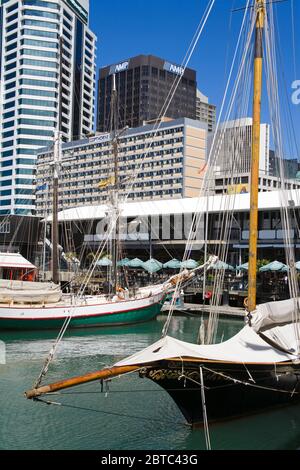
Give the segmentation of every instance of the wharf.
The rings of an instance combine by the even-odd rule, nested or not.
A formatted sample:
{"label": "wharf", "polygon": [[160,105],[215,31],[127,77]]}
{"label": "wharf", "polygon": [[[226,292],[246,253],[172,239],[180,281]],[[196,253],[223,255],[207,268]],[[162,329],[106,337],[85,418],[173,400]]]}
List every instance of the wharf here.
{"label": "wharf", "polygon": [[[180,315],[184,314],[194,316],[199,316],[203,313],[209,314],[210,310],[218,312],[222,316],[230,317],[235,318],[245,318],[245,309],[237,307],[232,307],[228,305],[223,305],[215,307],[216,306],[212,307],[208,305],[189,303],[184,303],[182,307],[175,306],[174,310],[174,314]],[[169,311],[169,305],[164,305],[161,312],[167,314]]]}

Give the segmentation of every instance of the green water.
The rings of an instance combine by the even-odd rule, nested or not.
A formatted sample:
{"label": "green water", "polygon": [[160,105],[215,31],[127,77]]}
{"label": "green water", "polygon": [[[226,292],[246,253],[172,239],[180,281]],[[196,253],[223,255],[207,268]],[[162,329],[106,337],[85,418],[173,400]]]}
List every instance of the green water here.
{"label": "green water", "polygon": [[[0,365],[0,449],[31,449],[132,450],[205,450],[204,430],[192,430],[185,425],[183,417],[167,394],[150,381],[139,379],[135,374],[116,379],[111,382],[108,393],[102,393],[99,383],[89,384],[50,398],[63,406],[50,406],[25,400],[22,392],[31,387],[55,338],[55,332],[31,333],[0,333],[0,339],[6,343],[7,365]],[[47,380],[51,381],[99,369],[139,350],[159,339],[165,317],[160,317],[155,321],[136,326],[118,327],[95,330],[70,331],[61,345],[56,358],[50,369]],[[210,436],[213,449],[296,449],[300,447],[300,406],[294,406],[230,422],[210,426]],[[196,338],[200,320],[196,318],[173,317],[169,334],[178,338],[194,342]],[[242,320],[220,320],[218,338],[226,338],[233,335],[243,327]]]}

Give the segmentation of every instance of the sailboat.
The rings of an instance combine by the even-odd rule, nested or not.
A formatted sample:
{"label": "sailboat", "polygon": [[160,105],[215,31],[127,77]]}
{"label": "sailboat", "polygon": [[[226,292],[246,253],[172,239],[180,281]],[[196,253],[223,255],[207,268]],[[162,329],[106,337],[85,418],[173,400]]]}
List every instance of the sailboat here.
{"label": "sailboat", "polygon": [[255,46],[254,69],[253,127],[251,182],[250,238],[249,255],[249,279],[247,323],[238,334],[226,341],[218,344],[193,344],[181,341],[166,335],[145,349],[104,369],[81,376],[46,385],[40,385],[26,392],[27,398],[40,400],[45,395],[89,382],[100,380],[106,381],[114,377],[133,372],[138,372],[140,377],[149,379],[163,388],[173,399],[190,425],[195,426],[246,415],[253,412],[260,412],[272,407],[300,402],[300,323],[299,319],[300,297],[295,297],[282,301],[256,305],[256,269],[258,214],[258,176],[263,50],[263,32],[266,10],[266,0],[255,0]]}
{"label": "sailboat", "polygon": [[[177,276],[173,276],[168,280],[160,284],[136,289],[133,294],[119,285],[118,270],[118,243],[119,221],[120,217],[118,196],[119,190],[118,161],[118,133],[114,131],[113,140],[114,168],[113,177],[110,178],[112,186],[110,206],[112,257],[112,264],[110,292],[106,295],[85,295],[85,284],[76,295],[62,293],[59,283],[58,228],[58,202],[59,170],[61,158],[61,131],[57,130],[54,137],[53,186],[52,248],[52,283],[30,282],[10,280],[0,282],[0,329],[25,330],[59,329],[67,324],[72,328],[125,325],[152,320],[159,314],[164,303],[166,296],[173,291],[179,276],[182,282],[187,282],[203,269],[208,269],[214,262],[213,257],[203,265],[191,270],[186,270]],[[117,94],[115,76],[113,76],[112,109],[115,105]],[[88,275],[92,273],[97,263],[97,258]],[[32,270],[36,270],[36,266],[30,265]],[[1,290],[1,283],[6,288]]]}

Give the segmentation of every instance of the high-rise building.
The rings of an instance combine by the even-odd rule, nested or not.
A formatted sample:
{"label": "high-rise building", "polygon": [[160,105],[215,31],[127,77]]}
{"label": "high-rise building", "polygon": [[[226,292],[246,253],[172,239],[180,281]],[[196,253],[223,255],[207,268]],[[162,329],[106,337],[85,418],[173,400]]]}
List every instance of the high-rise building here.
{"label": "high-rise building", "polygon": [[195,119],[196,115],[196,72],[191,69],[184,69],[163,59],[150,55],[140,55],[115,64],[100,69],[98,95],[97,128],[98,132],[108,132],[110,128],[110,109],[112,86],[112,75],[116,75],[116,86],[118,94],[118,110],[119,120],[118,125],[120,129],[126,126],[133,127],[142,126],[144,121],[150,121],[158,117],[170,93],[171,88],[176,79],[180,78],[179,84],[168,109],[165,114],[169,118],[179,118],[184,117]]}
{"label": "high-rise building", "polygon": [[208,98],[204,95],[198,90],[197,89],[196,100],[196,119],[207,124],[208,130],[208,132],[212,132],[214,130],[216,123],[216,106],[212,104],[209,103]]}
{"label": "high-rise building", "polygon": [[[2,0],[0,10],[2,15],[0,44],[1,50],[0,130],[1,134],[0,203],[0,215],[8,214],[27,215],[35,213],[34,179],[37,149],[52,144],[54,132],[60,121],[63,140],[68,141],[88,134],[93,130],[94,116],[94,105],[96,37],[88,27],[89,15],[89,0]],[[62,71],[60,92],[60,69]]]}
{"label": "high-rise building", "polygon": [[[218,173],[223,175],[235,173],[249,173],[251,168],[252,146],[252,135],[253,133],[252,118],[244,118],[236,120],[228,121],[221,124],[215,137],[211,134],[209,137],[208,147],[210,152],[213,141],[215,146],[212,151],[215,156],[214,164],[217,168]],[[261,174],[269,174],[269,158],[270,136],[270,126],[267,124],[260,124],[260,148],[259,169]]]}

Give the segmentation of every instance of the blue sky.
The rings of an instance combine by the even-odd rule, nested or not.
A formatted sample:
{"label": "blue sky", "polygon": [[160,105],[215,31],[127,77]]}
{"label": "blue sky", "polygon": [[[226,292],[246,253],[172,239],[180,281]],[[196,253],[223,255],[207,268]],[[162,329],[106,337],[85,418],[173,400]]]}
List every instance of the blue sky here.
{"label": "blue sky", "polygon": [[[98,35],[98,68],[112,63],[116,63],[138,54],[154,54],[180,65],[209,0],[90,0],[91,10],[90,27]],[[224,89],[244,11],[231,12],[246,5],[246,0],[217,0],[203,34],[191,60],[189,66],[197,71],[198,87],[219,108],[222,101]],[[283,67],[280,67],[280,73],[285,83],[280,85],[280,93],[283,98],[285,109],[292,114],[297,136],[297,145],[286,145],[288,157],[297,156],[297,146],[300,148],[300,105],[292,104],[292,82],[296,79],[300,80],[300,58],[297,46],[300,42],[300,26],[296,18],[300,18],[300,0],[288,0],[276,4]],[[263,101],[263,120],[269,122],[267,102],[266,96]],[[292,6],[294,10],[294,25],[291,16]],[[295,49],[293,49],[293,25],[295,33],[294,37]]]}

